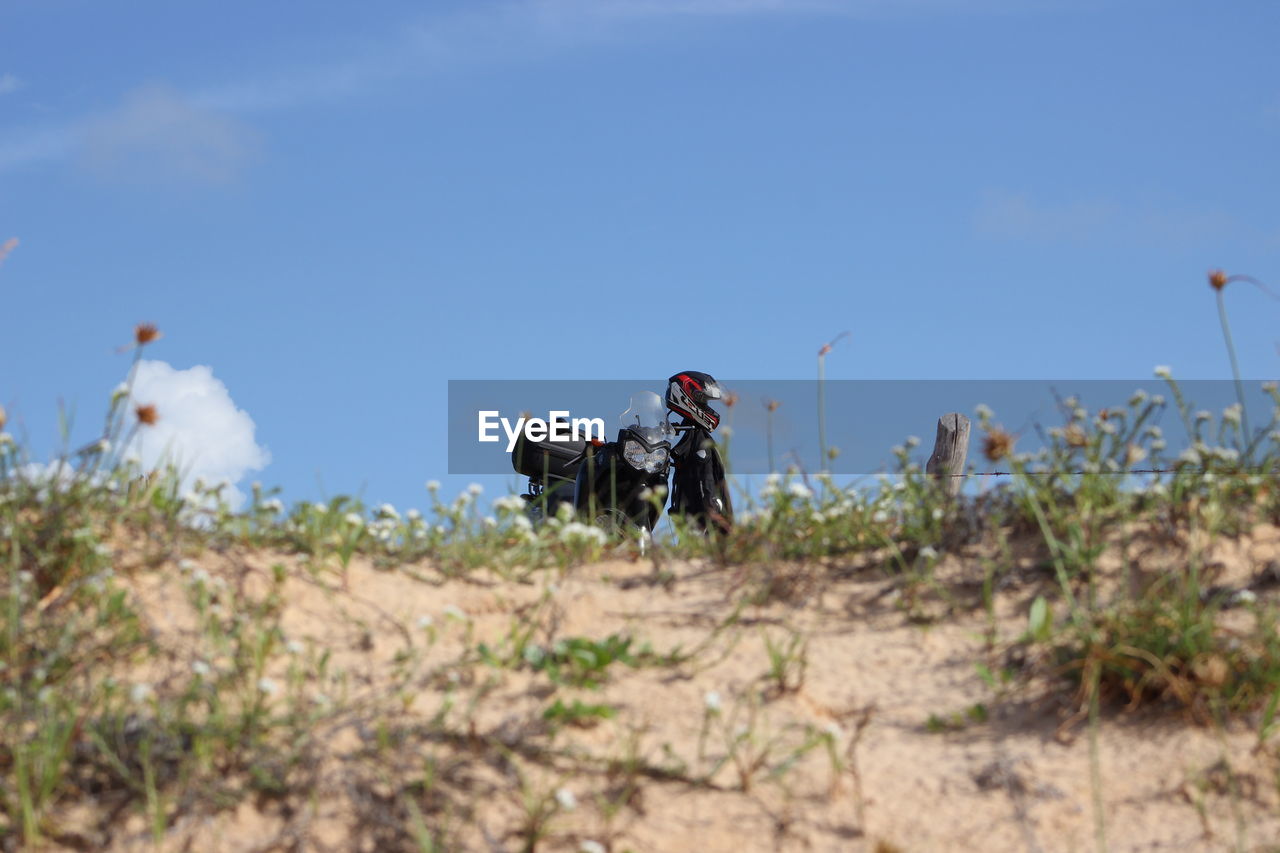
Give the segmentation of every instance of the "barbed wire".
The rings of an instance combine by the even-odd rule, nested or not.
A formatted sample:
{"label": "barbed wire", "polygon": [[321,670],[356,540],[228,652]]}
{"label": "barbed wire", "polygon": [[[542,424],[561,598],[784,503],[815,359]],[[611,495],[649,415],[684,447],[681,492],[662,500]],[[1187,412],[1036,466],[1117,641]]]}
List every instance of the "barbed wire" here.
{"label": "barbed wire", "polygon": [[[1010,471],[970,472],[954,474],[932,474],[936,477],[955,477],[986,476],[990,477],[1023,475],[1028,476],[1063,476],[1093,474],[1128,475],[1139,474],[1170,474],[1182,472],[1206,473],[1210,470],[1202,467],[1193,468],[1188,466],[1170,469],[1136,469],[1087,471],[1083,470],[1061,471],[1032,471],[1014,472]],[[1276,468],[1267,468],[1256,471],[1217,472],[1225,476],[1243,476],[1261,473],[1276,473]]]}

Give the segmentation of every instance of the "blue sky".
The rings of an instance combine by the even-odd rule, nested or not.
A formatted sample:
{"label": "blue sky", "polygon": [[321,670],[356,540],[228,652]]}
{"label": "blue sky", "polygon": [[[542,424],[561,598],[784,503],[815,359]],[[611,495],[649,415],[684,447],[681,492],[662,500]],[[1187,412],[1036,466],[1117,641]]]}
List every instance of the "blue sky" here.
{"label": "blue sky", "polygon": [[[217,472],[281,486],[292,499],[351,491],[404,506],[424,503],[427,478],[457,490],[471,478],[444,477],[446,380],[465,378],[636,378],[654,383],[682,368],[708,371],[722,379],[811,378],[819,345],[849,329],[827,361],[831,378],[1147,378],[1158,363],[1187,378],[1224,378],[1229,370],[1205,273],[1214,266],[1280,283],[1280,56],[1280,4],[1261,2],[1016,2],[1012,0],[536,0],[500,3],[94,3],[77,0],[2,0],[0,36],[0,243],[18,238],[0,265],[0,402],[40,454],[53,448],[59,400],[75,408],[86,440],[128,359],[113,352],[139,320],[157,323],[166,335],[149,356],[189,375],[189,394],[157,366],[172,424],[216,424],[239,408],[252,422],[251,436]],[[1279,302],[1236,284],[1228,294],[1243,372],[1263,379],[1276,375]],[[515,479],[486,478],[491,493]]]}

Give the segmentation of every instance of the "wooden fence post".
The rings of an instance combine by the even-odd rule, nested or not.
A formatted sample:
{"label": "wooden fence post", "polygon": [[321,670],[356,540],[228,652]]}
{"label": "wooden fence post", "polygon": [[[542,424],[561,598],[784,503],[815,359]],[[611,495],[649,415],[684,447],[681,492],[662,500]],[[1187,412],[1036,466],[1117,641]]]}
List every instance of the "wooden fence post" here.
{"label": "wooden fence post", "polygon": [[943,484],[951,496],[958,495],[963,484],[963,477],[959,476],[964,473],[970,434],[970,420],[963,414],[954,412],[943,415],[938,421],[935,446],[926,466],[926,473],[944,480]]}

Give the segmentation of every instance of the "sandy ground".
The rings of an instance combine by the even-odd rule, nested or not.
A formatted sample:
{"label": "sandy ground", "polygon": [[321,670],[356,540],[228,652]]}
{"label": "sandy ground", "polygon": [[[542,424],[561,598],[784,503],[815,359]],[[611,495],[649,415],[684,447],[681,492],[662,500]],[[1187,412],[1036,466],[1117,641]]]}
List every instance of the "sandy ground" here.
{"label": "sandy ground", "polygon": [[[335,677],[304,689],[345,694],[348,704],[381,708],[406,736],[372,760],[370,718],[342,714],[325,724],[307,795],[177,818],[162,847],[202,851],[410,849],[393,827],[408,821],[396,798],[429,756],[441,767],[431,794],[418,796],[424,824],[440,832],[448,850],[526,850],[519,833],[531,802],[573,798],[552,808],[536,850],[681,851],[1080,851],[1097,849],[1094,798],[1100,799],[1109,850],[1280,850],[1276,764],[1260,751],[1247,719],[1222,729],[1195,724],[1176,711],[1107,709],[1093,744],[1088,724],[1067,720],[1077,709],[1030,689],[1000,698],[978,677],[975,662],[995,659],[983,638],[991,624],[982,609],[964,609],[930,625],[910,618],[897,586],[877,572],[851,572],[804,601],[743,608],[735,625],[712,634],[731,614],[743,571],[683,563],[668,566],[670,583],[652,584],[652,565],[642,559],[581,566],[522,585],[477,572],[478,581],[444,580],[425,566],[385,571],[357,558],[346,572],[345,590],[334,573],[317,582],[293,556],[232,552],[197,557],[200,568],[252,592],[263,589],[272,563],[285,565],[283,627],[287,638],[312,653],[328,649]],[[533,621],[536,641],[623,632],[659,652],[704,646],[692,661],[664,666],[613,666],[599,691],[563,686],[554,696],[616,706],[617,715],[589,728],[565,727],[554,740],[557,757],[535,754],[548,740],[540,712],[553,700],[545,674],[454,665],[465,646],[500,645],[511,629]],[[130,580],[154,630],[179,653],[193,621],[173,565]],[[749,723],[752,755],[774,740],[761,769],[742,775],[730,760],[703,784],[662,777],[664,767],[698,779],[726,755],[725,739]],[[794,634],[805,642],[805,667],[782,692],[770,687],[766,635],[781,643]],[[1036,588],[1031,581],[1002,589],[996,613],[1002,635],[1016,635]],[[113,850],[153,849],[143,816],[133,814],[112,837]],[[1253,540],[1229,544],[1239,575],[1246,578],[1270,557]],[[771,774],[812,733],[830,734],[838,767],[823,744]],[[981,723],[964,715],[979,702],[990,712]],[[1253,538],[1273,547],[1280,533],[1271,527]],[[951,557],[951,574],[979,571]],[[719,695],[719,713],[707,712],[708,692]],[[427,736],[434,718],[451,736]],[[516,755],[495,761],[497,742]],[[956,725],[929,728],[931,714]],[[648,769],[628,775],[627,758]]]}

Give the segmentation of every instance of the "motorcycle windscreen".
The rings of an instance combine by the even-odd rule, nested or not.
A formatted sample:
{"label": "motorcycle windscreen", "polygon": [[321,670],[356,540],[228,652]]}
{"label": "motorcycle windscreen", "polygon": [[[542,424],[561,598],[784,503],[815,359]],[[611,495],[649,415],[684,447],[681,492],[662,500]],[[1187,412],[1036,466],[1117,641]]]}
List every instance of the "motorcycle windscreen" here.
{"label": "motorcycle windscreen", "polygon": [[657,394],[650,391],[642,391],[631,395],[629,408],[619,416],[619,428],[630,430],[651,446],[664,441],[668,442],[675,433],[667,419],[667,410],[662,400]]}

